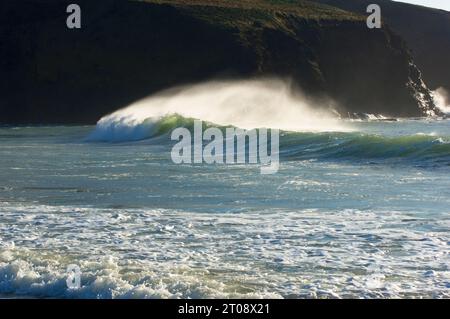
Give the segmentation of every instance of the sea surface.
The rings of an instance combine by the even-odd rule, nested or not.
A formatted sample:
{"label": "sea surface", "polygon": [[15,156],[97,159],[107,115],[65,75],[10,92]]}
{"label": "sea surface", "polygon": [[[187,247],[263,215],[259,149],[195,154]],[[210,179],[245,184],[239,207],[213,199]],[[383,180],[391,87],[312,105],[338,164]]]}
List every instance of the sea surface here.
{"label": "sea surface", "polygon": [[[40,298],[273,298],[450,298],[450,120],[348,121],[344,132],[282,132],[280,140],[280,169],[276,175],[260,175],[260,165],[176,165],[171,160],[170,120],[147,136],[139,135],[138,139],[119,138],[92,126],[0,127],[0,296]],[[71,264],[79,265],[82,273],[80,289],[68,288],[66,269]],[[175,122],[189,127],[189,120],[178,118]]]}

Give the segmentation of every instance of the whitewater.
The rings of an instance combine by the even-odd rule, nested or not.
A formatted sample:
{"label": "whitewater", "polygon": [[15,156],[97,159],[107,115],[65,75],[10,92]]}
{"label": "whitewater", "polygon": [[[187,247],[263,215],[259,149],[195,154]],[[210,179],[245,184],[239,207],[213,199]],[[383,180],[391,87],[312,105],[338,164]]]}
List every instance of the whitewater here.
{"label": "whitewater", "polygon": [[[220,81],[176,88],[144,99],[104,117],[94,126],[0,127],[0,297],[123,298],[396,298],[450,298],[450,121],[446,119],[400,119],[388,122],[377,116],[361,121],[342,120],[326,105],[318,106],[293,90],[287,81]],[[261,176],[258,165],[173,164],[170,157],[172,129],[182,126],[191,130],[195,119],[202,119],[207,126],[280,129],[280,168],[278,174]],[[67,289],[65,271],[69,264],[78,264],[82,273],[80,289]]]}

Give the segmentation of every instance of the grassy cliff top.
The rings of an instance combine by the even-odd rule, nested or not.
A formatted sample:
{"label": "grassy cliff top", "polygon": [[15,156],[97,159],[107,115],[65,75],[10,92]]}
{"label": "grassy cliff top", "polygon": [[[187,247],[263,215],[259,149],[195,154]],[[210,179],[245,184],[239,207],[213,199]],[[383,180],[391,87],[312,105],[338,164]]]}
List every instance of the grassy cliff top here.
{"label": "grassy cliff top", "polygon": [[260,22],[263,25],[270,26],[269,20],[273,22],[277,15],[294,15],[301,18],[319,20],[361,20],[362,16],[330,6],[318,3],[302,0],[132,0],[156,4],[165,4],[183,8],[191,13],[211,22],[223,24],[227,26],[241,27],[248,23]]}

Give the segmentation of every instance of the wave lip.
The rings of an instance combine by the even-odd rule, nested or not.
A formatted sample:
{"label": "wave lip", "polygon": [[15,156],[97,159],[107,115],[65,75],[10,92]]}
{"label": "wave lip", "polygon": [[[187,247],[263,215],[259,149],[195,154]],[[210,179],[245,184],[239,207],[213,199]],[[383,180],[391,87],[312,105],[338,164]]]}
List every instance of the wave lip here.
{"label": "wave lip", "polygon": [[112,116],[101,119],[97,124],[95,129],[86,139],[87,142],[130,142],[142,140],[163,135],[178,127],[193,128],[194,119],[185,118],[177,114],[173,114],[165,116],[152,118],[147,118],[142,121],[138,121],[125,117]]}

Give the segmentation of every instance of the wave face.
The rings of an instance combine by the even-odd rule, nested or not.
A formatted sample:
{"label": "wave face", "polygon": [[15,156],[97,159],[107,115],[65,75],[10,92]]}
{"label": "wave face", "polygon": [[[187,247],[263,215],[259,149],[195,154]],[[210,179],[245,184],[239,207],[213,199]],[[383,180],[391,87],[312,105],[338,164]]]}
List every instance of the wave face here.
{"label": "wave face", "polygon": [[437,164],[450,165],[450,138],[437,136],[430,134],[419,134],[400,136],[384,136],[376,134],[370,134],[355,132],[353,133],[289,133],[285,135],[281,141],[281,149],[280,156],[290,159],[333,159],[337,160],[342,159],[381,162],[385,161],[396,162],[407,162],[421,164]]}
{"label": "wave face", "polygon": [[276,79],[266,79],[262,80],[219,81],[171,89],[137,102],[125,108],[104,117],[98,123],[96,129],[88,139],[92,141],[108,141],[115,142],[139,140],[151,137],[159,132],[159,124],[162,120],[180,124],[176,118],[194,118],[224,126],[229,125],[245,129],[262,128],[275,128],[288,131],[310,131],[314,132],[331,131],[345,131],[349,129],[331,112],[326,111],[324,107],[314,107],[310,104],[298,93],[293,91],[289,82]]}

